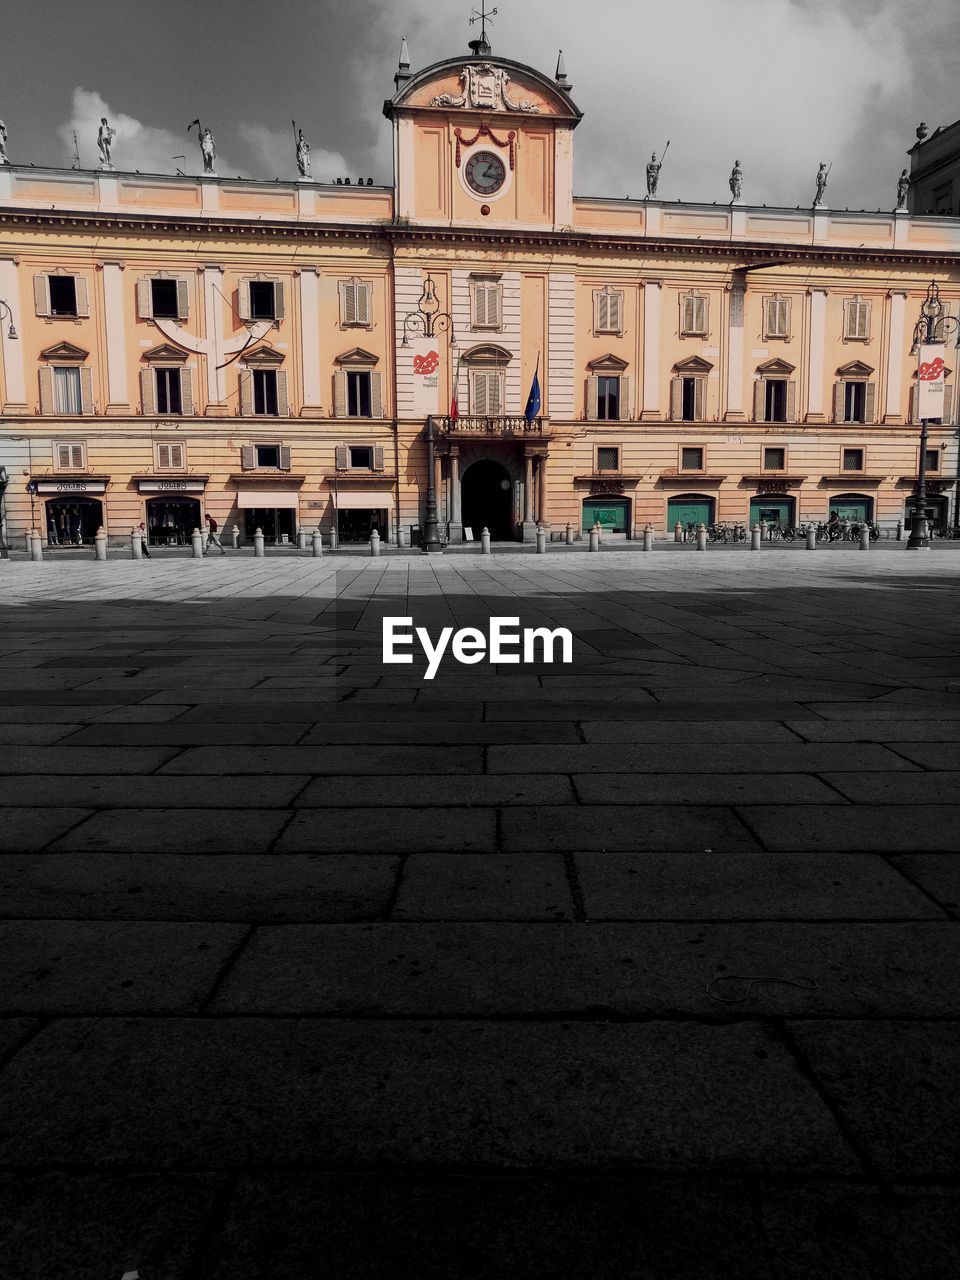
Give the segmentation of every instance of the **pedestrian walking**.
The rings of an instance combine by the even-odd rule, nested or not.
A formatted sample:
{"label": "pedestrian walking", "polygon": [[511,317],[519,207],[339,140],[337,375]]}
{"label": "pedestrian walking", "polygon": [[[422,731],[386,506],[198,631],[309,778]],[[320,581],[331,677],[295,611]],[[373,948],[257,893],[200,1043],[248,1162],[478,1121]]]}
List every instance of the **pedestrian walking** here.
{"label": "pedestrian walking", "polygon": [[207,528],[207,534],[206,549],[208,552],[211,546],[216,546],[222,556],[225,552],[220,541],[217,522],[208,514],[205,515],[205,521]]}
{"label": "pedestrian walking", "polygon": [[147,558],[151,558],[150,553],[148,548],[146,528],[145,522],[141,521],[138,527],[138,532],[140,537],[143,556]]}

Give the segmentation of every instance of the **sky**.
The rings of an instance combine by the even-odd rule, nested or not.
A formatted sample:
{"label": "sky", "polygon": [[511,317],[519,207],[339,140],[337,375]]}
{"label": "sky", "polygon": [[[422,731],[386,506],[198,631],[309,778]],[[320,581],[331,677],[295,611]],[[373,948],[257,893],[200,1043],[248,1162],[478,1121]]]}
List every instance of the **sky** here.
{"label": "sky", "polygon": [[[897,179],[921,119],[932,129],[960,117],[960,4],[955,0],[672,0],[501,0],[488,33],[494,52],[553,74],[561,47],[582,121],[575,134],[575,189],[578,195],[642,196],[646,161],[670,139],[658,193],[663,200],[729,201],[728,176],[736,158],[744,170],[744,201],[791,207],[812,202],[818,163],[832,164],[826,203],[835,208],[892,208]],[[198,173],[202,168],[196,136],[186,125],[198,117],[215,132],[220,174],[269,179],[296,177],[292,119],[312,144],[314,177],[392,180],[389,124],[382,116],[383,99],[391,97],[401,35],[407,36],[413,70],[468,50],[472,4],[456,0],[98,0],[4,0],[0,105],[12,162],[70,167],[76,129],[82,167],[95,167],[97,126],[105,114],[117,131],[112,160],[122,170]]]}

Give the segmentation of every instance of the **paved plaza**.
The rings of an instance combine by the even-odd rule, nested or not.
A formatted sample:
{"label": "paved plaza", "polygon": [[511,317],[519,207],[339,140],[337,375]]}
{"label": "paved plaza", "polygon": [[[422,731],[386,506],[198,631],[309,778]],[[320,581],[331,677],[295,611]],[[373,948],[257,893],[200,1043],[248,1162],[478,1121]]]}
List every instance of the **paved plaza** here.
{"label": "paved plaza", "polygon": [[[9,1280],[202,1280],[501,1280],[954,1280],[960,1272],[960,553],[912,554],[893,546],[872,553],[663,549],[656,554],[333,557],[9,561],[0,564],[0,1000],[0,1269]],[[383,666],[380,620],[397,614],[427,628],[487,626],[491,614],[574,632],[572,665],[492,666]]]}

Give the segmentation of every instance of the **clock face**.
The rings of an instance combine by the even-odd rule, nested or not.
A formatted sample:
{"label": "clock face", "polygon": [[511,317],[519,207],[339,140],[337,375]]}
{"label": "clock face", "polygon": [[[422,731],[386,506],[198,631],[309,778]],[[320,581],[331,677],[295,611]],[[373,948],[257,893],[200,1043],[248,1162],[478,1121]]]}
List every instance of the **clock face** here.
{"label": "clock face", "polygon": [[465,165],[464,175],[467,185],[472,191],[481,196],[489,196],[500,190],[506,180],[506,171],[502,160],[496,155],[487,151],[480,151],[472,154]]}

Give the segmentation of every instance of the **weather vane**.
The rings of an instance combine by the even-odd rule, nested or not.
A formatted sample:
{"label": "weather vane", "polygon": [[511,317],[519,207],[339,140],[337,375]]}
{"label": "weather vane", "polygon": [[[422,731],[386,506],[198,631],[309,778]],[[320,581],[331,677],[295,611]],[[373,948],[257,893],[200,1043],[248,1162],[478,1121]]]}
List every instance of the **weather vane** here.
{"label": "weather vane", "polygon": [[486,39],[485,27],[487,20],[492,22],[492,18],[499,12],[495,6],[489,13],[486,11],[485,0],[481,0],[481,9],[478,13],[477,9],[472,10],[472,15],[470,19],[470,25],[474,25],[477,21],[481,21],[481,38]]}

